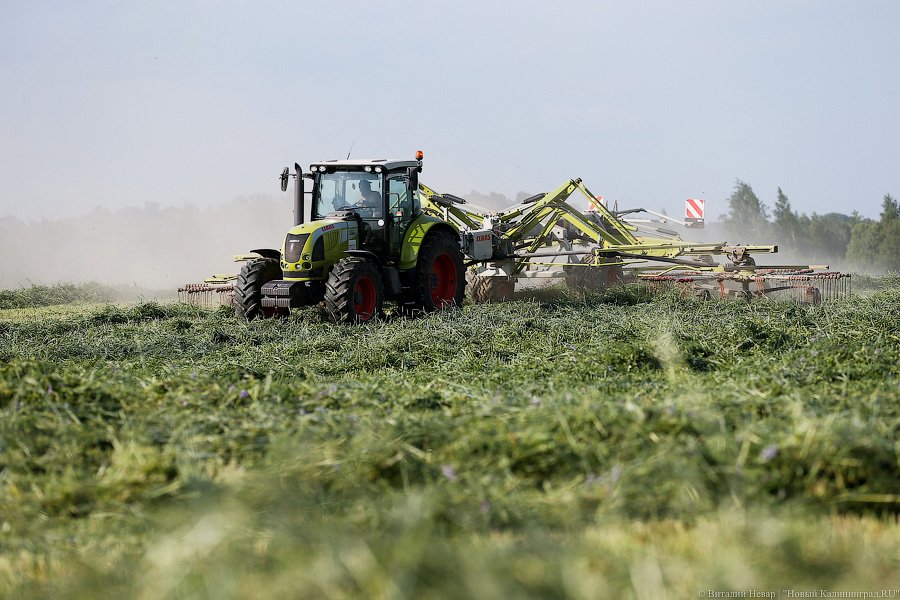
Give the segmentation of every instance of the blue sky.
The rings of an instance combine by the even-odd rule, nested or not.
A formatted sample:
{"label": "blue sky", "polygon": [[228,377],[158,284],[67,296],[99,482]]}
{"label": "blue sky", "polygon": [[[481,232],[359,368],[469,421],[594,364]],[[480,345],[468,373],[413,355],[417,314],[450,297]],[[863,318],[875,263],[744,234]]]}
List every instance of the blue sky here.
{"label": "blue sky", "polygon": [[407,157],[420,147],[426,154],[423,182],[450,193],[545,191],[572,177],[582,177],[593,191],[626,206],[643,206],[679,215],[685,197],[703,197],[712,216],[720,215],[737,177],[748,182],[771,207],[778,185],[802,212],[857,212],[877,218],[884,193],[900,194],[900,64],[897,39],[900,3],[891,1],[846,2],[797,0],[650,2],[175,2],[129,3],[88,0],[78,3],[7,3],[0,15],[0,165],[0,214],[29,219],[83,214],[96,205],[112,209],[146,203],[214,205],[237,196],[277,192],[277,175],[284,165],[345,156],[352,142],[354,157]]}

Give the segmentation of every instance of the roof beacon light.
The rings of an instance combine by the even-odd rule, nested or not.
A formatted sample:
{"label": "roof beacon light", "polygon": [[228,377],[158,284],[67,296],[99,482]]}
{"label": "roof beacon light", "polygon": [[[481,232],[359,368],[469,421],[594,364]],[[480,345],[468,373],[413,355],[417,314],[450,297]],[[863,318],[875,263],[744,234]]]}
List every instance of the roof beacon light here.
{"label": "roof beacon light", "polygon": [[423,160],[424,155],[422,150],[417,150],[415,154],[415,158],[420,161]]}

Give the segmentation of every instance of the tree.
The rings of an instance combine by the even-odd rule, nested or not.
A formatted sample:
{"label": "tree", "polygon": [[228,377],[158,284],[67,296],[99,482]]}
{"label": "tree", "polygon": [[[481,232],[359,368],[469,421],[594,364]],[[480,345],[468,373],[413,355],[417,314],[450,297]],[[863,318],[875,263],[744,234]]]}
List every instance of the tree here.
{"label": "tree", "polygon": [[885,270],[895,272],[900,271],[900,205],[890,194],[886,194],[883,199],[883,207],[878,229],[879,243],[878,253],[876,257],[876,264]]}
{"label": "tree", "polygon": [[806,227],[803,235],[804,245],[803,249],[810,259],[821,260],[844,259],[847,249],[851,237],[855,220],[847,215],[836,213],[829,213],[821,216],[813,213],[808,219],[804,217]]}
{"label": "tree", "polygon": [[729,212],[725,219],[725,221],[732,233],[743,239],[758,238],[769,234],[770,226],[766,207],[755,194],[750,185],[740,180],[736,180],[736,184],[733,192],[729,198]]}
{"label": "tree", "polygon": [[898,206],[898,201],[893,198],[890,194],[886,194],[883,198],[883,203],[882,205],[883,209],[881,215],[881,223],[886,223],[895,220],[900,219],[900,206]]}
{"label": "tree", "polygon": [[883,199],[882,210],[879,221],[863,220],[854,225],[847,253],[848,260],[858,268],[868,272],[896,271],[900,270],[900,215],[900,208],[897,201],[890,194],[886,194]]}
{"label": "tree", "polygon": [[793,248],[798,247],[800,235],[800,220],[797,214],[793,212],[789,200],[780,187],[777,190],[777,197],[775,207],[773,212],[774,220],[774,225],[776,233],[780,239],[790,243]]}

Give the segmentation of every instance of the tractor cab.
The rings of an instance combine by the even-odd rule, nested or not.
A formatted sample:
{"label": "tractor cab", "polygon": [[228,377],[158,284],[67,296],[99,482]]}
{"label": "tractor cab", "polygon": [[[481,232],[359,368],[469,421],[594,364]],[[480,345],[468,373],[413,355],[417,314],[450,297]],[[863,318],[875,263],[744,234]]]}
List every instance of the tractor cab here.
{"label": "tractor cab", "polygon": [[399,255],[404,234],[420,211],[414,185],[410,186],[410,171],[417,173],[421,163],[417,161],[379,160],[337,160],[315,163],[310,166],[310,174],[313,180],[312,203],[310,214],[312,221],[336,219],[341,220],[357,220],[360,224],[359,249],[369,251],[383,258]]}

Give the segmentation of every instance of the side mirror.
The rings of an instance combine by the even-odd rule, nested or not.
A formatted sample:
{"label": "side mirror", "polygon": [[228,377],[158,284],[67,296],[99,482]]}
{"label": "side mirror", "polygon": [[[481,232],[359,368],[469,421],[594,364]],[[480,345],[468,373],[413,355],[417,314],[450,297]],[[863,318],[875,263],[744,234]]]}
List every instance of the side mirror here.
{"label": "side mirror", "polygon": [[418,167],[408,167],[407,170],[407,190],[411,197],[417,192],[419,187],[418,174]]}
{"label": "side mirror", "polygon": [[281,191],[284,192],[286,191],[288,186],[289,172],[289,168],[285,167],[281,174],[280,179],[281,187]]}

